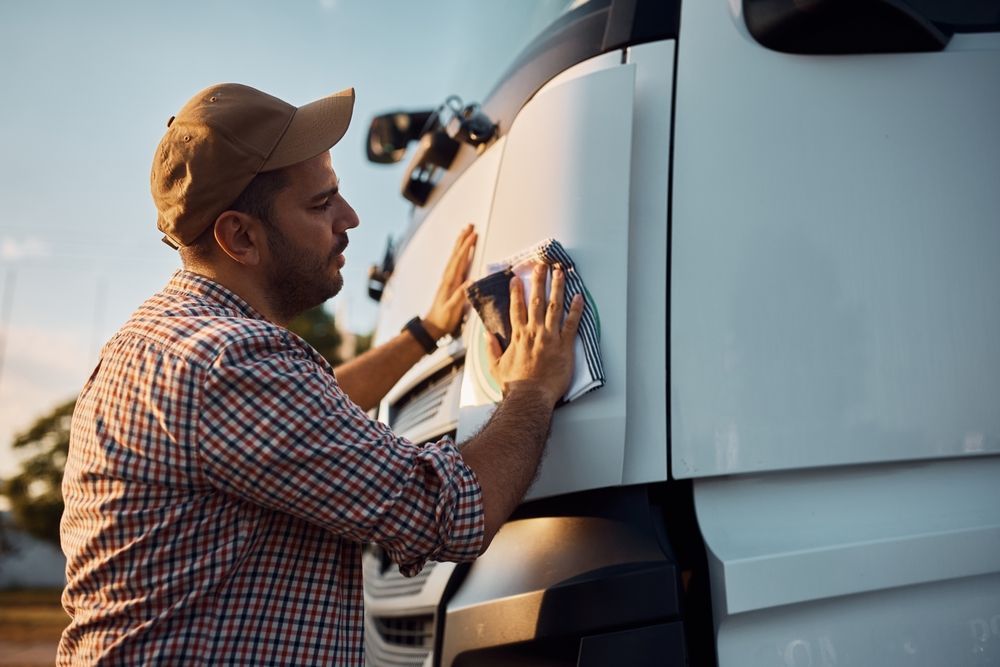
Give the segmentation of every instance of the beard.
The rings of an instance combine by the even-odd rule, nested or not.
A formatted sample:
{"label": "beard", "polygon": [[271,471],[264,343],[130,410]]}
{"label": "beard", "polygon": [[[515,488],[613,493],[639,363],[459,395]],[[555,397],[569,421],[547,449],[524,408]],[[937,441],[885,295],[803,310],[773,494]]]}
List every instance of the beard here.
{"label": "beard", "polygon": [[297,315],[324,302],[339,293],[343,286],[343,279],[339,271],[331,276],[331,266],[347,245],[346,235],[342,235],[340,241],[331,253],[324,257],[296,249],[279,231],[270,226],[265,230],[270,250],[274,262],[267,276],[268,296],[272,311],[284,322],[288,322]]}

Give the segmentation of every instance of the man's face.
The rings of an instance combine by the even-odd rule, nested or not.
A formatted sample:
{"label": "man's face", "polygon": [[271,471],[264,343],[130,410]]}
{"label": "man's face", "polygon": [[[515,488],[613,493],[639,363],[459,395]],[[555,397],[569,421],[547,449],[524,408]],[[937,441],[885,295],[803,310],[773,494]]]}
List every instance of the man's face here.
{"label": "man's face", "polygon": [[286,321],[303,311],[322,303],[339,292],[343,285],[341,270],[345,262],[343,253],[348,243],[347,231],[359,225],[357,214],[340,193],[337,176],[332,168],[329,151],[317,157],[287,168],[288,185],[275,196],[271,224],[267,227],[268,255],[265,267],[268,291],[272,309]]}

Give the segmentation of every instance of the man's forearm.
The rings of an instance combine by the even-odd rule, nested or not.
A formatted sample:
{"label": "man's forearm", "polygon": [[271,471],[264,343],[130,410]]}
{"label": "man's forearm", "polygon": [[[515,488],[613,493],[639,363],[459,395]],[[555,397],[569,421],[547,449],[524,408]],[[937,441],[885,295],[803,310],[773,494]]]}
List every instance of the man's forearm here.
{"label": "man's forearm", "polygon": [[[335,373],[339,385],[351,400],[365,410],[375,407],[386,394],[411,367],[427,353],[419,342],[409,333],[403,332],[392,339],[337,367]],[[425,327],[433,338],[438,338],[442,334],[425,322]]]}
{"label": "man's forearm", "polygon": [[537,473],[549,432],[553,407],[549,398],[542,392],[526,385],[512,388],[507,396],[498,406],[492,417],[478,434],[461,446],[461,453],[466,463],[476,474],[482,488],[485,519],[484,550],[501,526],[520,503]]}

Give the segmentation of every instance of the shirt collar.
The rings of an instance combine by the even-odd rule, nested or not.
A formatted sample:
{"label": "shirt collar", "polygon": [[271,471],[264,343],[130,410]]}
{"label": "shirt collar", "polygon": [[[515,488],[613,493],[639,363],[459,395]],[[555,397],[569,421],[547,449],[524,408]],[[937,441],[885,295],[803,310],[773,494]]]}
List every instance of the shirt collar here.
{"label": "shirt collar", "polygon": [[166,286],[165,291],[177,292],[212,302],[234,311],[239,315],[253,319],[267,320],[268,319],[257,311],[242,298],[232,291],[218,283],[202,275],[183,269],[175,272]]}

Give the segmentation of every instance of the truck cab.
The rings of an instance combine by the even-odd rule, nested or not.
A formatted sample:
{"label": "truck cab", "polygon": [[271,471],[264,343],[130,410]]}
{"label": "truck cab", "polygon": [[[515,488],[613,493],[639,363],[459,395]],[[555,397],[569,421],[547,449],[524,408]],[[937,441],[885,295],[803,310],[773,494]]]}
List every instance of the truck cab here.
{"label": "truck cab", "polygon": [[[482,104],[387,114],[373,120],[368,153],[375,161],[410,160],[401,190],[413,211],[371,279],[380,306],[376,345],[430,305],[450,247],[462,226],[472,221],[480,237],[469,277],[483,277],[489,265],[548,238],[557,239],[573,258],[599,316],[605,386],[556,409],[542,469],[523,503],[475,564],[432,563],[408,580],[375,547],[365,555],[366,645],[372,665],[662,665],[779,666],[1000,664],[1000,136],[1000,2],[956,3],[932,0],[591,0],[572,2],[520,54]],[[469,438],[488,418],[500,397],[489,375],[482,324],[473,311],[464,326],[408,372],[379,405],[377,417],[413,442]]]}

